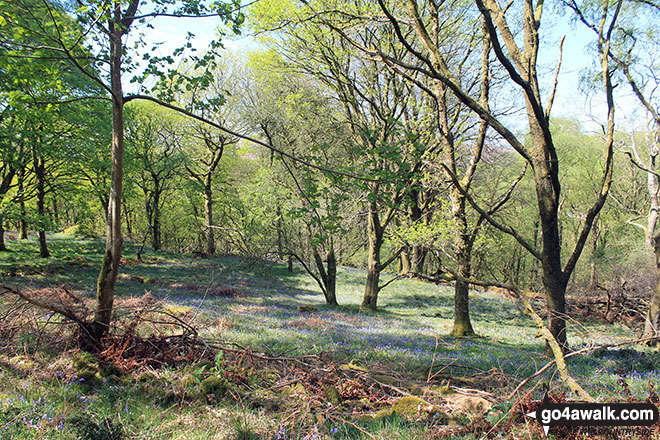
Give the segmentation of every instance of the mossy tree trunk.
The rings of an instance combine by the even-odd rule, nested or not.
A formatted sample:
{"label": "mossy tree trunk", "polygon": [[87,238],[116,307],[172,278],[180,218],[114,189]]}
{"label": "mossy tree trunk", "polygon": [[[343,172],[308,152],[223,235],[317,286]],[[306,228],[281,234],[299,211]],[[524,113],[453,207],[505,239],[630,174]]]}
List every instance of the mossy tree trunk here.
{"label": "mossy tree trunk", "polygon": [[369,204],[369,209],[367,229],[368,241],[367,278],[361,308],[368,308],[374,310],[377,308],[378,295],[380,290],[379,286],[380,274],[382,270],[381,263],[381,250],[383,242],[383,230],[380,223],[377,202],[372,200]]}
{"label": "mossy tree trunk", "polygon": [[[122,37],[128,30],[133,18],[127,23],[122,23],[121,2],[116,2],[108,20],[108,27],[110,43],[110,74],[112,97],[111,175],[111,181],[107,212],[106,243],[103,261],[97,282],[97,301],[91,336],[98,341],[109,331],[113,310],[114,294],[121,256],[123,242],[122,233],[121,208],[123,176],[124,130],[124,99],[122,87],[122,60],[123,48]],[[127,10],[136,11],[139,0],[132,0]]]}
{"label": "mossy tree trunk", "polygon": [[475,332],[471,324],[469,302],[469,285],[465,280],[470,278],[471,274],[472,240],[471,241],[467,223],[465,216],[465,200],[456,193],[451,202],[456,204],[454,215],[455,233],[454,252],[456,263],[456,271],[458,276],[455,282],[454,303],[454,320],[452,329],[450,335],[457,337],[473,336]]}

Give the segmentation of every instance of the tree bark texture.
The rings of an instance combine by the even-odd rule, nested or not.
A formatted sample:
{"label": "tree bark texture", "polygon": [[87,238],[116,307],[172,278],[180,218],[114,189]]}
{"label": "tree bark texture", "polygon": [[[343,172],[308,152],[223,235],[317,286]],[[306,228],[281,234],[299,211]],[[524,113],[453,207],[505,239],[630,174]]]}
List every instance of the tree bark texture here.
{"label": "tree bark texture", "polygon": [[383,234],[378,213],[377,202],[373,201],[369,203],[369,211],[367,228],[368,242],[367,281],[366,279],[365,291],[361,307],[375,310],[377,307],[380,274],[382,269],[380,260],[383,241]]}
{"label": "tree bark texture", "polygon": [[[97,303],[92,330],[92,337],[99,340],[108,332],[112,317],[115,287],[121,258],[123,240],[122,235],[121,209],[123,170],[124,136],[124,101],[121,80],[122,58],[122,31],[118,28],[118,24],[111,20],[109,21],[110,39],[110,70],[112,97],[111,179],[110,192],[107,211],[108,215],[105,252],[97,283]],[[121,14],[119,2],[113,11],[118,22]]]}
{"label": "tree bark texture", "polygon": [[213,200],[212,187],[211,174],[207,174],[205,178],[204,193],[204,205],[206,226],[207,226],[205,235],[206,241],[206,253],[209,255],[215,255],[216,251],[215,238],[213,227]]}
{"label": "tree bark texture", "polygon": [[410,273],[412,268],[410,254],[410,247],[408,247],[401,253],[400,258],[400,263],[399,274],[404,275]]}
{"label": "tree bark texture", "polygon": [[336,276],[337,272],[336,267],[336,259],[334,249],[331,248],[328,252],[326,260],[327,262],[327,269],[319,252],[315,249],[313,250],[314,258],[323,286],[323,291],[327,304],[333,306],[338,305],[336,297]]}

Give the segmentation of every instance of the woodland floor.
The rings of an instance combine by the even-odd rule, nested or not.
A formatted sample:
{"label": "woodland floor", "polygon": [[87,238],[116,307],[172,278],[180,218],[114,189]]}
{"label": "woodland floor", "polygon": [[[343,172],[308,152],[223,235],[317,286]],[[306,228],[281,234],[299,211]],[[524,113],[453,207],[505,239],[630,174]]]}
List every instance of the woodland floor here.
{"label": "woodland floor", "polygon": [[[99,439],[358,439],[493,438],[542,438],[542,429],[522,416],[542,394],[542,384],[547,384],[555,396],[566,397],[554,367],[508,398],[518,384],[548,362],[530,319],[521,313],[512,299],[494,292],[472,292],[472,321],[479,337],[467,339],[447,338],[452,322],[453,288],[409,279],[394,282],[381,293],[378,312],[359,312],[365,271],[341,266],[338,271],[338,308],[326,307],[315,283],[298,268],[289,274],[284,264],[231,257],[201,258],[165,252],[147,252],[138,264],[135,244],[127,243],[117,289],[117,326],[108,349],[91,357],[79,354],[75,326],[57,316],[23,303],[7,293],[0,296],[0,438]],[[56,234],[48,239],[52,257],[40,260],[36,240],[6,240],[10,251],[0,254],[0,283],[27,292],[74,297],[81,309],[91,306],[103,242]],[[632,345],[590,352],[570,359],[568,368],[581,385],[598,401],[646,400],[660,382],[660,352]],[[627,341],[639,334],[634,322],[610,324],[594,315],[570,322],[569,338],[573,349]],[[395,406],[406,395],[418,395],[417,399],[412,410]],[[582,433],[551,433],[550,438],[595,438]],[[311,306],[316,310],[300,311],[299,306]],[[469,396],[467,404],[456,396]]]}

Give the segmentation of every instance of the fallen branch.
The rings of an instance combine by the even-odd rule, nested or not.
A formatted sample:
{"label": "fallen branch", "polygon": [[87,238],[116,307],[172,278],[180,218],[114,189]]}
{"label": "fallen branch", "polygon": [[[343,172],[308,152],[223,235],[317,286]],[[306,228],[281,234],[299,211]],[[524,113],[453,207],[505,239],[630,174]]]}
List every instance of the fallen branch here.
{"label": "fallen branch", "polygon": [[[594,351],[626,345],[635,344],[652,341],[660,340],[659,336],[652,336],[654,337],[643,338],[611,344],[589,347],[569,353],[563,356],[565,359],[592,351]],[[508,397],[509,400],[513,398],[518,391],[533,379],[541,374],[556,363],[556,360],[552,360],[532,375],[520,383],[512,392]]]}
{"label": "fallen branch", "polygon": [[[27,295],[19,290],[5,285],[0,285],[0,289],[5,289],[0,294],[10,293],[17,296],[26,302],[41,308],[61,315],[74,322],[82,329],[88,333],[89,328],[89,323],[82,318],[76,315],[73,311],[66,308],[58,306],[58,305],[45,302]],[[66,289],[64,290],[70,295],[71,295]]]}
{"label": "fallen branch", "polygon": [[462,279],[464,282],[485,287],[497,287],[511,292],[516,298],[522,306],[523,312],[532,318],[538,329],[538,335],[545,339],[552,351],[555,358],[555,363],[562,379],[569,389],[582,399],[588,402],[595,402],[594,398],[580,386],[570,374],[565,360],[566,358],[559,344],[548,328],[544,324],[543,320],[533,308],[531,303],[521,291],[517,287],[495,282],[486,282],[471,278],[466,278],[454,273],[450,268],[445,269],[458,279]]}

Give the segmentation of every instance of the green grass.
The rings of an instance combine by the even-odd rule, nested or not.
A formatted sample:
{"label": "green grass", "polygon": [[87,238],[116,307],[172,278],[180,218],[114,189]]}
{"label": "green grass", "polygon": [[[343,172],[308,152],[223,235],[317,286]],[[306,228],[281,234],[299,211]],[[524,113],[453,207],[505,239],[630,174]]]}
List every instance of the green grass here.
{"label": "green grass", "polygon": [[[116,291],[118,299],[148,293],[171,304],[173,311],[197,315],[196,323],[203,337],[233,342],[257,351],[293,356],[328,352],[337,365],[352,361],[376,369],[395,372],[406,380],[423,385],[431,372],[439,383],[451,378],[453,384],[488,391],[503,399],[509,390],[548,361],[530,320],[521,313],[512,301],[492,293],[472,292],[471,297],[473,324],[480,337],[469,339],[447,337],[452,325],[453,288],[408,279],[395,282],[381,292],[378,312],[359,312],[365,274],[359,269],[340,267],[338,271],[338,308],[326,307],[315,283],[298,267],[290,274],[283,264],[230,257],[204,259],[164,252],[145,252],[143,264],[135,264],[137,245],[127,242],[123,255],[129,264],[122,268]],[[183,384],[190,371],[159,370],[154,383],[137,382],[131,377],[92,386],[72,380],[68,357],[46,350],[44,342],[22,333],[20,342],[0,350],[0,361],[13,366],[19,360],[12,348],[20,345],[30,369],[6,368],[0,374],[0,438],[151,438],[155,439],[186,438],[277,438],[279,424],[287,414],[246,407],[230,401],[213,405],[194,399],[194,386]],[[49,238],[50,258],[40,259],[35,239],[27,241],[7,240],[11,252],[0,253],[2,282],[23,288],[64,285],[92,299],[103,246],[103,241],[55,235]],[[649,382],[659,383],[660,354],[652,349],[630,348],[597,352],[571,359],[568,367],[585,389],[600,401],[621,398],[624,379],[634,398],[646,398]],[[632,331],[615,325],[575,322],[569,328],[569,340],[576,346],[617,342],[635,337]],[[427,432],[422,425],[395,418],[357,424],[377,438],[426,438]],[[338,439],[368,438],[361,430],[336,420],[325,424],[323,435]],[[205,287],[213,284],[231,286],[242,293],[236,297],[204,296]],[[551,369],[534,382],[560,386],[555,372]],[[315,305],[318,312],[298,313],[298,305]],[[296,433],[282,431],[281,435],[296,439]],[[496,381],[492,372],[502,373]],[[540,396],[540,386],[533,396]]]}

